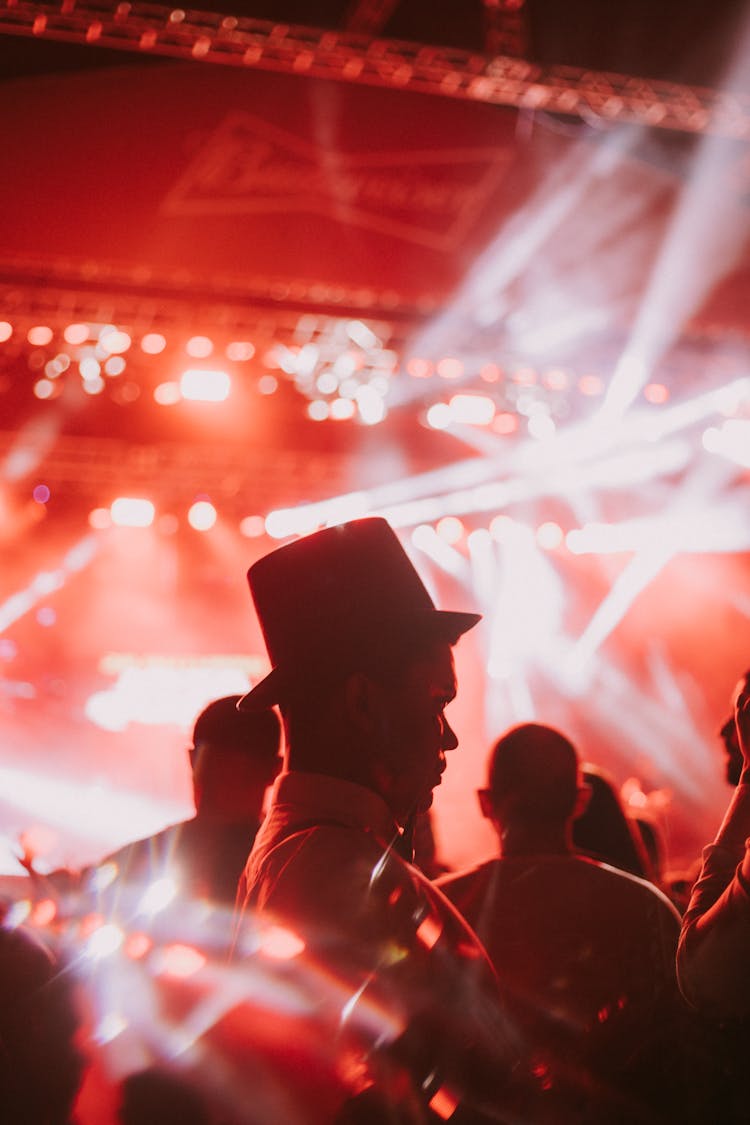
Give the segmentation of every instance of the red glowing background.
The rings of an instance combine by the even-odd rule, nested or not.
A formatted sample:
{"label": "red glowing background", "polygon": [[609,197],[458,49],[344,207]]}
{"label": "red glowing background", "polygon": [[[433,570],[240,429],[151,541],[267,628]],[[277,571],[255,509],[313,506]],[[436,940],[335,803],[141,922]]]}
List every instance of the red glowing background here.
{"label": "red glowing background", "polygon": [[[712,832],[727,796],[717,732],[736,678],[750,663],[750,442],[748,204],[750,189],[746,141],[712,121],[684,129],[618,117],[625,102],[596,117],[429,93],[398,83],[326,80],[295,66],[245,69],[105,54],[99,66],[6,79],[0,117],[10,166],[0,182],[0,681],[3,871],[19,871],[13,855],[25,833],[43,863],[79,865],[191,811],[186,744],[192,720],[209,698],[243,689],[264,670],[264,653],[243,577],[249,564],[292,534],[370,511],[390,517],[440,605],[481,610],[484,623],[458,646],[459,695],[451,716],[462,743],[435,798],[440,854],[452,866],[476,860],[492,845],[474,799],[491,742],[509,725],[531,717],[561,726],[587,758],[608,767],[658,817],[672,866],[688,864]],[[116,526],[110,507],[119,496],[149,501],[145,527]],[[744,59],[741,36],[721,78],[731,88]],[[207,372],[208,390],[191,388],[187,370]]]}

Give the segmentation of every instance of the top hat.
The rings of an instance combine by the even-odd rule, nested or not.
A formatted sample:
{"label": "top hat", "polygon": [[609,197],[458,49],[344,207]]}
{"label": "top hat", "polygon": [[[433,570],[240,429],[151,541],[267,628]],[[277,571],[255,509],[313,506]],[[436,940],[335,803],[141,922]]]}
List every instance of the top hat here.
{"label": "top hat", "polygon": [[291,678],[330,665],[379,641],[398,643],[398,638],[424,634],[453,643],[480,620],[479,614],[438,610],[392,528],[383,518],[365,518],[315,532],[267,554],[248,570],[248,582],[273,670],[237,703],[240,710],[253,710],[279,703]]}

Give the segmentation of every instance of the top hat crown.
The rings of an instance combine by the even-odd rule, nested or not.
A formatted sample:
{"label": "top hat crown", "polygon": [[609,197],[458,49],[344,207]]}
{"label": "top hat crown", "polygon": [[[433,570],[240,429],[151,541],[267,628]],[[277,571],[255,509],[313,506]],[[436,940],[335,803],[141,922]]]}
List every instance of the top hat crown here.
{"label": "top hat crown", "polygon": [[366,644],[369,639],[428,632],[452,643],[481,619],[479,614],[438,610],[391,526],[383,518],[371,517],[327,528],[280,547],[257,561],[248,571],[248,582],[273,670],[238,702],[241,711],[278,704],[289,676],[334,658],[348,647]]}

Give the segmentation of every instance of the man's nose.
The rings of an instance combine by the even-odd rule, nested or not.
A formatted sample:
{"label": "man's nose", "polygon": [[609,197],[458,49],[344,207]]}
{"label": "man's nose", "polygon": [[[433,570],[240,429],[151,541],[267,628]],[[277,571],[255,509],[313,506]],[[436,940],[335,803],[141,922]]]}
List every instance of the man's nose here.
{"label": "man's nose", "polygon": [[448,722],[444,720],[442,747],[443,751],[449,751],[457,748],[459,744],[457,736]]}

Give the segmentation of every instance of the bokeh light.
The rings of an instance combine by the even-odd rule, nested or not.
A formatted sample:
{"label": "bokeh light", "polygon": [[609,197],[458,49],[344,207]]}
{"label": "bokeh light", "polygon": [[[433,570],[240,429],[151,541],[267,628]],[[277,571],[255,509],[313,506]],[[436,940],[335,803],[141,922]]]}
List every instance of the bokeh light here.
{"label": "bokeh light", "polygon": [[180,401],[182,397],[179,384],[172,381],[167,381],[156,386],[153,392],[153,399],[160,405],[173,405]]}
{"label": "bokeh light", "polygon": [[219,370],[197,369],[188,369],[181,375],[179,383],[182,396],[185,400],[205,402],[221,402],[228,398],[231,388],[231,378],[226,372]]}
{"label": "bokeh light", "polygon": [[436,365],[437,374],[442,378],[449,380],[458,379],[462,377],[464,373],[464,364],[462,360],[454,357],[444,357]]}
{"label": "bokeh light", "polygon": [[555,521],[546,521],[539,526],[536,533],[536,541],[539,546],[546,550],[554,550],[561,546],[565,538],[562,528]]}
{"label": "bokeh light", "polygon": [[108,327],[100,333],[99,343],[104,350],[110,354],[122,354],[130,348],[132,341],[131,336],[126,332],[112,327]]}
{"label": "bokeh light", "polygon": [[214,347],[212,340],[208,337],[204,336],[194,336],[189,339],[185,346],[186,353],[193,358],[207,358],[212,354]]}
{"label": "bokeh light", "polygon": [[112,502],[110,509],[112,521],[115,525],[123,527],[141,528],[150,526],[153,522],[155,514],[155,506],[151,501],[143,498],[119,497]]}
{"label": "bokeh light", "polygon": [[148,333],[142,337],[140,344],[141,349],[145,354],[154,355],[160,354],[166,347],[167,342],[165,337],[161,334],[157,333]]}
{"label": "bokeh light", "polygon": [[250,341],[233,341],[228,344],[226,348],[226,353],[227,358],[234,362],[244,362],[252,359],[255,354],[255,347]]}
{"label": "bokeh light", "polygon": [[30,328],[27,334],[27,341],[34,346],[42,347],[47,345],[53,338],[54,333],[50,327],[42,325],[38,325]]}
{"label": "bokeh light", "polygon": [[88,340],[90,334],[90,330],[87,324],[77,322],[67,325],[63,332],[63,337],[66,342],[72,345],[79,345]]}
{"label": "bokeh light", "polygon": [[247,538],[257,538],[262,537],[265,533],[265,522],[264,517],[257,515],[249,516],[242,519],[239,525],[240,533]]}
{"label": "bokeh light", "polygon": [[451,545],[456,545],[463,537],[465,530],[463,523],[459,518],[452,516],[445,516],[439,520],[436,526],[437,533],[443,541]]}
{"label": "bokeh light", "polygon": [[217,512],[213,505],[207,500],[198,500],[192,504],[188,512],[187,517],[190,526],[196,530],[201,532],[210,530],[215,524],[217,519]]}

